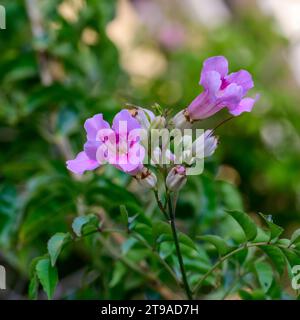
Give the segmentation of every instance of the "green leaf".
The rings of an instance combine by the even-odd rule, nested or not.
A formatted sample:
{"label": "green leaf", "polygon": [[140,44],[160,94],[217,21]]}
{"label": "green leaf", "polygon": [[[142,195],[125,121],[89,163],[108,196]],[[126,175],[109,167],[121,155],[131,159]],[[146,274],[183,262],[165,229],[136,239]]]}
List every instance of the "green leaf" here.
{"label": "green leaf", "polygon": [[[181,232],[179,232],[178,235],[179,243],[186,245],[186,246],[191,248],[197,251],[198,251],[198,249],[194,241],[187,235]],[[172,239],[173,241],[173,236]]]}
{"label": "green leaf", "polygon": [[28,296],[30,300],[35,300],[37,299],[39,283],[38,279],[36,274],[33,274],[35,275],[31,278],[28,289]]}
{"label": "green leaf", "polygon": [[39,260],[36,265],[36,273],[39,280],[43,288],[47,295],[48,299],[52,299],[56,286],[58,282],[58,276],[56,268],[51,266],[51,263],[49,258],[46,258]]}
{"label": "green leaf", "polygon": [[48,254],[46,254],[42,256],[39,256],[33,259],[30,264],[29,269],[29,274],[32,279],[36,274],[36,266],[39,261],[43,259],[48,258]]}
{"label": "green leaf", "polygon": [[172,232],[170,224],[167,223],[162,221],[156,221],[153,225],[153,236],[155,241],[163,235],[168,235],[172,236]]}
{"label": "green leaf", "polygon": [[236,186],[231,183],[223,181],[218,181],[219,186],[220,184],[220,189],[222,197],[222,201],[224,201],[224,205],[226,209],[231,210],[243,210],[243,203],[241,195]]}
{"label": "green leaf", "polygon": [[99,222],[98,218],[94,215],[92,214],[91,214],[84,216],[80,216],[74,219],[74,220],[72,224],[72,228],[75,234],[79,237],[91,231],[97,230],[99,226]]}
{"label": "green leaf", "polygon": [[249,250],[248,248],[244,248],[244,249],[234,254],[235,259],[238,261],[241,266],[245,263],[247,263],[247,259],[249,255]]}
{"label": "green leaf", "polygon": [[290,244],[290,240],[288,239],[283,238],[279,239],[276,243],[276,245],[282,245],[286,247],[288,247]]}
{"label": "green leaf", "polygon": [[269,233],[262,229],[263,228],[257,227],[257,235],[253,241],[254,243],[261,242],[268,242],[270,240],[270,236]]}
{"label": "green leaf", "polygon": [[272,268],[268,263],[264,262],[257,261],[255,264],[255,268],[258,278],[260,284],[265,293],[268,291],[272,284],[273,280],[273,272]]}
{"label": "green leaf", "polygon": [[[161,221],[157,221],[157,222],[153,224],[153,236],[155,242],[160,243],[167,241],[173,242],[174,241],[172,232],[171,225],[165,222]],[[197,251],[197,248],[194,242],[190,237],[185,234],[181,232],[178,232],[178,239],[180,243],[185,245]]]}
{"label": "green leaf", "polygon": [[210,243],[215,246],[215,247],[220,255],[222,256],[229,252],[230,248],[224,239],[218,236],[214,235],[206,235],[197,237],[199,239]]}
{"label": "green leaf", "polygon": [[53,235],[48,242],[48,246],[47,244],[49,254],[51,259],[51,263],[53,267],[54,266],[59,255],[64,245],[71,240],[71,235],[68,233],[58,233],[54,235]]}
{"label": "green leaf", "polygon": [[286,265],[286,262],[285,257],[281,250],[277,247],[273,246],[269,246],[265,245],[267,246],[260,246],[260,247],[272,261],[279,274],[282,275]]}
{"label": "green leaf", "polygon": [[141,223],[136,223],[133,230],[138,234],[144,238],[148,243],[152,245],[153,243],[153,237],[152,230],[148,225]]}
{"label": "green leaf", "polygon": [[15,187],[9,184],[1,184],[0,187],[0,246],[4,246],[8,245],[16,231],[16,221],[18,221],[18,217],[20,213],[20,207],[22,207],[22,200],[19,196]]}
{"label": "green leaf", "polygon": [[291,268],[295,265],[300,265],[300,254],[298,254],[293,250],[292,250],[285,248],[280,248],[286,257],[289,263]]}
{"label": "green leaf", "polygon": [[252,219],[245,213],[235,210],[226,210],[230,215],[230,216],[234,218],[241,227],[243,230],[245,234],[247,240],[249,241],[254,240],[257,234],[257,229],[256,225]]}
{"label": "green leaf", "polygon": [[241,289],[239,292],[240,297],[244,300],[265,300],[265,296],[264,292],[260,289],[252,290],[254,291],[249,292],[245,290]]}
{"label": "green leaf", "polygon": [[298,230],[295,230],[291,237],[291,241],[290,244],[295,244],[300,243],[300,229],[296,229]]}
{"label": "green leaf", "polygon": [[264,221],[267,226],[269,231],[270,231],[270,240],[277,239],[282,234],[283,230],[281,227],[273,223],[268,217],[261,213],[259,213],[260,216]]}
{"label": "green leaf", "polygon": [[117,262],[114,268],[112,278],[109,284],[109,287],[112,288],[117,285],[121,280],[122,282],[125,276],[128,271],[128,270],[122,262]]}
{"label": "green leaf", "polygon": [[127,226],[128,226],[129,222],[129,217],[128,212],[126,208],[126,206],[122,205],[121,204],[120,209],[121,219],[123,223]]}

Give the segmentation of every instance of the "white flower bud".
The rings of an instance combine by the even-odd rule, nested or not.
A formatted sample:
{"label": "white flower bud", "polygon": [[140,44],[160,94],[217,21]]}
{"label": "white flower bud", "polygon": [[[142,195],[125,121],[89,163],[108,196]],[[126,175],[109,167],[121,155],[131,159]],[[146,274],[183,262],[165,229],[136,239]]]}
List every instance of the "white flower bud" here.
{"label": "white flower bud", "polygon": [[179,191],[185,184],[187,180],[186,174],[186,170],[184,166],[179,165],[177,166],[172,168],[169,172],[166,179],[166,184],[167,188],[171,191]]}
{"label": "white flower bud", "polygon": [[135,175],[135,177],[140,185],[145,188],[150,189],[155,188],[157,184],[157,178],[155,174],[147,168],[145,167],[143,167],[143,169]]}
{"label": "white flower bud", "polygon": [[156,147],[153,151],[151,157],[151,164],[154,165],[160,165],[174,163],[176,158],[175,157],[175,156],[171,151],[170,149],[166,149],[162,151],[163,150],[159,147]]}
{"label": "white flower bud", "polygon": [[192,147],[192,151],[193,155],[197,158],[203,158],[210,157],[215,151],[217,147],[218,143],[218,138],[216,137],[212,134],[212,130],[206,130],[203,134],[194,141]]}
{"label": "white flower bud", "polygon": [[142,129],[148,130],[152,121],[155,119],[155,116],[153,112],[145,108],[137,107],[134,108],[129,110],[133,118],[134,117],[140,124]]}
{"label": "white flower bud", "polygon": [[187,114],[186,110],[181,110],[183,111],[178,112],[173,118],[171,122],[172,122],[175,128],[182,129],[188,129],[192,127],[192,123],[189,120],[189,118]]}

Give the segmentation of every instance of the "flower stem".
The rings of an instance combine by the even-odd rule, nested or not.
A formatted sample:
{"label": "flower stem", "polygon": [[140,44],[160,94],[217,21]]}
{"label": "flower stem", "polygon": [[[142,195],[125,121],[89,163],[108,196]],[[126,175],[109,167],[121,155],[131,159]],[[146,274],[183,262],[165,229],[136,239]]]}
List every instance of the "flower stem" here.
{"label": "flower stem", "polygon": [[175,215],[173,209],[171,198],[169,195],[168,197],[169,215],[172,231],[176,249],[178,260],[180,267],[182,278],[183,283],[186,294],[189,300],[193,300],[191,290],[188,283],[184,265],[182,256],[179,244],[179,242],[176,225],[175,222]]}

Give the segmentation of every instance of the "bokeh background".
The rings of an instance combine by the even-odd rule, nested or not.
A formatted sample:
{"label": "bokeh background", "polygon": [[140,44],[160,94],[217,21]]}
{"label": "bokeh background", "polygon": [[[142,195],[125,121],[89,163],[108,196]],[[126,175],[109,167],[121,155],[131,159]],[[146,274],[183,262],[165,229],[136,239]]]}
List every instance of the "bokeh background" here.
{"label": "bokeh background", "polygon": [[[123,0],[115,1],[93,0],[4,0],[0,3],[6,8],[6,29],[0,31],[0,263],[7,268],[8,290],[0,292],[2,299],[26,299],[30,261],[45,252],[47,241],[54,232],[69,230],[73,217],[86,212],[96,212],[113,220],[118,215],[119,205],[125,203],[132,209],[144,207],[150,216],[155,212],[154,198],[135,186],[128,177],[111,168],[100,169],[97,174],[89,173],[80,179],[72,177],[65,167],[65,162],[81,150],[84,139],[83,123],[86,118],[101,112],[108,120],[128,102],[150,108],[156,103],[175,112],[186,106],[200,91],[198,81],[203,59],[215,55],[225,55],[230,63],[230,70],[247,69],[252,73],[255,84],[252,94],[259,93],[261,97],[251,114],[244,114],[217,129],[221,142],[215,155],[206,164],[205,174],[192,178],[183,191],[178,207],[178,223],[192,236],[209,230],[226,234],[227,223],[223,223],[224,208],[244,208],[248,213],[261,212],[273,216],[274,221],[285,228],[286,236],[300,226],[300,122],[300,0],[184,0]],[[67,248],[61,260],[59,270],[61,280],[55,298],[134,298],[145,294],[145,285],[131,279],[128,287],[118,282],[126,276],[121,266],[117,274],[113,273],[115,263],[101,248],[96,252],[79,245],[74,248]],[[205,127],[214,127],[228,116],[225,110],[205,123]]]}

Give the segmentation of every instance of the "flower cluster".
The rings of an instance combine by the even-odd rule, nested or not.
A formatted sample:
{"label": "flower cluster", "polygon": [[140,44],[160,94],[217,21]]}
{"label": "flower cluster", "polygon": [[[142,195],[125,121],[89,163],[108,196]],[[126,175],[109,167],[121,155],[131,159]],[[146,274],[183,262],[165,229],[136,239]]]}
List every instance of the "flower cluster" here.
{"label": "flower cluster", "polygon": [[[228,62],[223,56],[216,56],[204,61],[199,84],[203,86],[204,91],[195,98],[187,108],[179,112],[172,118],[165,118],[162,113],[155,115],[152,111],[139,107],[124,109],[115,116],[111,126],[103,118],[103,114],[98,114],[86,120],[84,127],[86,131],[86,142],[83,149],[74,160],[67,161],[67,168],[76,174],[81,174],[88,170],[93,170],[106,163],[113,165],[118,169],[133,176],[142,186],[155,189],[157,185],[156,169],[164,173],[165,184],[170,192],[177,191],[187,182],[187,170],[198,160],[212,155],[217,148],[218,140],[214,134],[214,130],[205,130],[194,142],[185,135],[186,129],[191,128],[194,122],[210,117],[222,109],[226,107],[233,116],[237,116],[244,112],[250,112],[257,98],[244,97],[253,86],[252,76],[244,70],[228,74]],[[171,146],[170,141],[158,143],[153,150],[148,150],[148,145],[152,139],[152,133],[156,130],[177,130],[175,136],[173,145],[178,144],[188,146],[179,157]],[[163,158],[168,159],[167,163],[159,161]],[[174,141],[178,137],[178,131],[184,134]]]}

